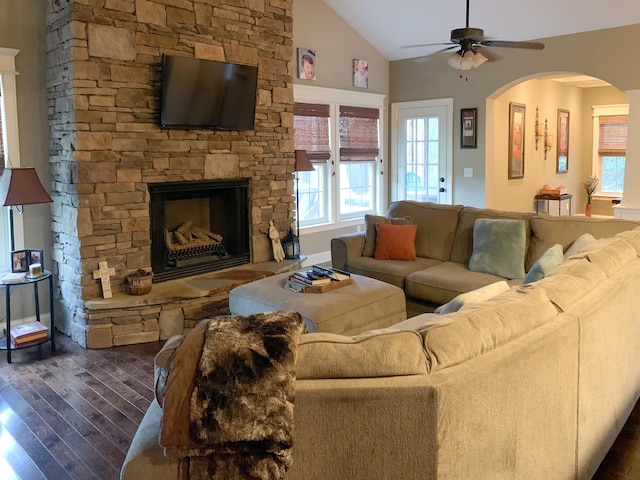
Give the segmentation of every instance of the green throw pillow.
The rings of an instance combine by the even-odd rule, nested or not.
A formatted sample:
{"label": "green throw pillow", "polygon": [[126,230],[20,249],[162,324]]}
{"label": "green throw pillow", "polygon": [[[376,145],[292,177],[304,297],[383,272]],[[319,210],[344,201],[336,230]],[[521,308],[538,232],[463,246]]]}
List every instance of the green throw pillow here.
{"label": "green throw pillow", "polygon": [[526,244],[525,224],[524,220],[500,219],[481,219],[475,219],[473,234],[473,251],[469,264],[469,269],[473,271],[487,273],[510,279],[525,277],[524,265]]}
{"label": "green throw pillow", "polygon": [[537,281],[545,277],[550,270],[564,262],[563,248],[561,244],[556,244],[549,249],[536,261],[527,274],[522,283],[525,284]]}
{"label": "green throw pillow", "polygon": [[381,216],[365,214],[365,241],[362,253],[362,256],[372,257],[374,254],[376,246],[376,236],[377,238],[376,224],[380,223],[398,225],[408,225],[413,223],[412,217],[390,218]]}

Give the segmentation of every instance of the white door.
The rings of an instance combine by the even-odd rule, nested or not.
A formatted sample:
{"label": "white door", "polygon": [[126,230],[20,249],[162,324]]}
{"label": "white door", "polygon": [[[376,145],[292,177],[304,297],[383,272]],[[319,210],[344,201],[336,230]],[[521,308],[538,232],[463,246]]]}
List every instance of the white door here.
{"label": "white door", "polygon": [[422,101],[397,103],[392,105],[392,200],[411,200],[450,204],[452,200],[452,180],[453,106],[453,98]]}

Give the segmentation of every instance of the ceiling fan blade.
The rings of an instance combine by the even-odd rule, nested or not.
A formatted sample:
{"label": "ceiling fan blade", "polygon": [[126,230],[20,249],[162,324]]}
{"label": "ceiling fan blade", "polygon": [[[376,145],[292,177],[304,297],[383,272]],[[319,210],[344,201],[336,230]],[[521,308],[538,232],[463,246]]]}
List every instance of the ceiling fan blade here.
{"label": "ceiling fan blade", "polygon": [[539,50],[544,49],[544,44],[539,42],[512,41],[489,40],[485,40],[477,44],[479,45],[489,47],[506,47],[511,48],[532,49]]}
{"label": "ceiling fan blade", "polygon": [[454,47],[458,45],[451,42],[446,42],[448,43],[434,43],[424,44],[406,45],[397,47],[400,49],[415,48],[423,47],[438,46],[453,45]]}

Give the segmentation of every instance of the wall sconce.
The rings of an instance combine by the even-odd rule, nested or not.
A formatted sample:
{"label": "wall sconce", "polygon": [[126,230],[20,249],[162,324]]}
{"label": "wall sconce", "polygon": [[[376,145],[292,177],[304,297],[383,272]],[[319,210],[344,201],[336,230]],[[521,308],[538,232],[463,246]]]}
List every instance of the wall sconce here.
{"label": "wall sconce", "polygon": [[536,107],[535,124],[534,126],[535,130],[535,150],[538,150],[538,147],[539,139],[543,137],[544,135],[543,129],[543,125],[539,122],[539,118],[538,107]]}
{"label": "wall sconce", "polygon": [[546,161],[548,152],[554,145],[553,138],[553,134],[549,134],[548,131],[548,124],[547,119],[545,119],[544,126],[544,145],[543,143],[544,151],[544,158]]}

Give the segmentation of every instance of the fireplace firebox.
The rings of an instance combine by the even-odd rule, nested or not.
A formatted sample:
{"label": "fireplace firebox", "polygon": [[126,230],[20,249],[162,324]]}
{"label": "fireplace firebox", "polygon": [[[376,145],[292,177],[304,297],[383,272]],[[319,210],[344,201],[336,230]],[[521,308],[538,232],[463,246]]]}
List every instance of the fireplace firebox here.
{"label": "fireplace firebox", "polygon": [[248,196],[248,179],[235,179],[233,180],[187,181],[149,184],[151,237],[151,264],[154,274],[154,283],[208,272],[250,263]]}

